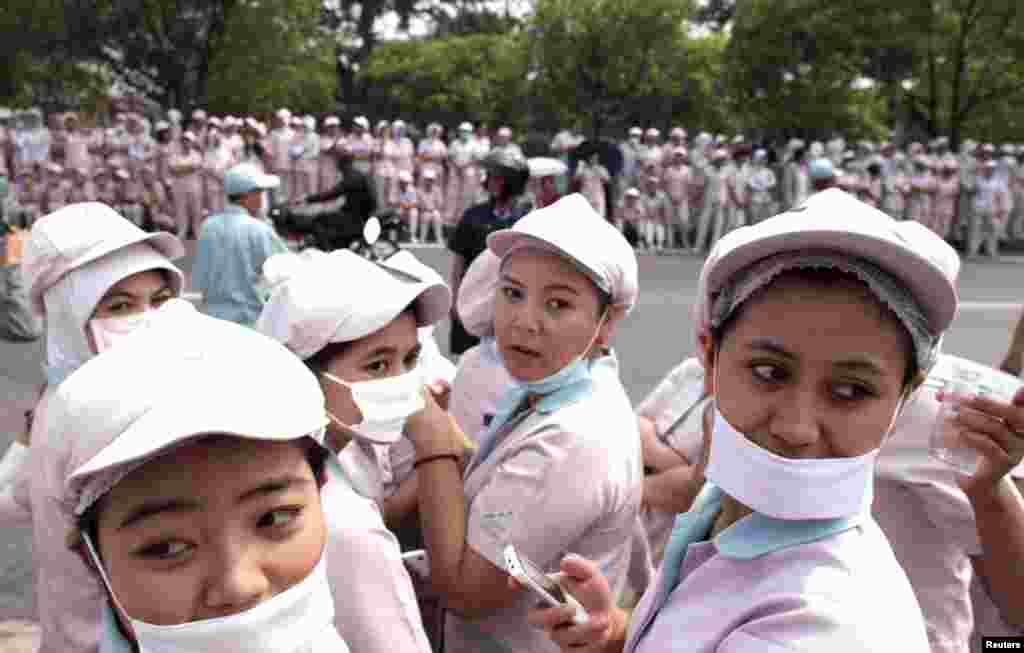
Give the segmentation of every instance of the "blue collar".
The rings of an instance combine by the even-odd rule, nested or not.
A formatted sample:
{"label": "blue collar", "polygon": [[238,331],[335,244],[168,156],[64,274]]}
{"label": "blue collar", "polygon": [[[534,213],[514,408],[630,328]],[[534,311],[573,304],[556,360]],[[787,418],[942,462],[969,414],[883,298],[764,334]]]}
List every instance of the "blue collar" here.
{"label": "blue collar", "polygon": [[113,610],[109,603],[109,599],[105,599],[102,609],[101,624],[101,637],[98,649],[99,653],[134,653],[134,649],[132,645],[128,640],[124,638],[116,622]]}
{"label": "blue collar", "polygon": [[[865,513],[849,517],[829,519],[799,520],[783,520],[755,512],[741,519],[715,536],[712,541],[721,555],[738,559],[751,559],[790,547],[816,541],[859,526],[866,517]],[[695,501],[691,512],[698,512],[702,518],[709,514],[713,518],[718,513],[723,492],[711,482],[707,482]],[[673,534],[675,538],[677,529],[691,531],[692,541],[703,539],[700,532],[692,533],[694,522],[703,520],[684,519],[687,513],[677,516]]]}
{"label": "blue collar", "polygon": [[[866,514],[845,518],[816,520],[781,520],[758,513],[752,513],[725,529],[711,540],[721,556],[736,559],[747,560],[790,547],[815,541],[854,528],[865,520]],[[723,491],[711,482],[706,482],[689,511],[677,515],[663,558],[653,601],[646,618],[638,629],[638,639],[644,636],[672,592],[679,583],[682,563],[689,545],[706,539],[720,510]]]}

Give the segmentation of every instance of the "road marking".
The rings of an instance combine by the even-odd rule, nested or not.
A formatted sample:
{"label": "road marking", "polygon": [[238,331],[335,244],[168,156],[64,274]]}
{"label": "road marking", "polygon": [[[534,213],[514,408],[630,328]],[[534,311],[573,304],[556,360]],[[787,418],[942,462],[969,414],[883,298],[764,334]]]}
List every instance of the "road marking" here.
{"label": "road marking", "polygon": [[1016,311],[1021,309],[1024,305],[1018,302],[995,302],[973,301],[961,301],[959,305],[960,310],[969,312],[978,311]]}

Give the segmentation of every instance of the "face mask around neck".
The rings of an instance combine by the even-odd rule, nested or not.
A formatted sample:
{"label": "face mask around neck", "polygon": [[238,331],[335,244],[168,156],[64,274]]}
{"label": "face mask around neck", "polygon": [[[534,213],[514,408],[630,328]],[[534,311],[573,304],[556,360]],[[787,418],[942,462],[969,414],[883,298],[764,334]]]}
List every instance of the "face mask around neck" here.
{"label": "face mask around neck", "polygon": [[406,419],[424,408],[425,401],[422,395],[423,380],[421,371],[417,368],[402,375],[367,381],[348,382],[324,371],[323,376],[333,382],[349,388],[354,402],[363,416],[362,421],[357,424],[347,425],[332,414],[327,413],[332,420],[354,431],[357,435],[374,444],[392,444],[402,437]]}
{"label": "face mask around neck", "polygon": [[93,563],[98,569],[116,608],[126,619],[142,653],[207,653],[214,650],[220,653],[316,653],[347,650],[334,625],[334,604],[327,578],[324,557],[307,577],[295,585],[250,609],[231,615],[173,625],[154,625],[129,617],[117,600],[90,538],[86,534],[83,538]]}
{"label": "face mask around neck", "polygon": [[[730,496],[755,511],[773,518],[788,520],[829,519],[852,516],[870,510],[873,495],[872,491],[874,463],[881,449],[877,448],[858,456],[845,458],[794,459],[776,455],[752,442],[723,416],[715,399],[713,428],[706,477]],[[887,438],[903,403],[902,396],[883,439]]]}

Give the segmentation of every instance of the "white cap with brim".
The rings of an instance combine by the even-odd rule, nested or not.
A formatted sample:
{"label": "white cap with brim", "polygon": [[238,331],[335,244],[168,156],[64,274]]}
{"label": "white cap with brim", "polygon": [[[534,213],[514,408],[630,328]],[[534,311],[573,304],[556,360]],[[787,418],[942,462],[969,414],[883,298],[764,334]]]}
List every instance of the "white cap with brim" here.
{"label": "white cap with brim", "polygon": [[175,236],[168,233],[147,233],[106,205],[97,201],[73,204],[42,217],[34,223],[24,250],[21,267],[33,309],[41,316],[45,313],[44,293],[70,272],[116,251],[138,243],[146,243],[168,260],[180,259],[185,253],[184,244]]}
{"label": "white cap with brim", "polygon": [[57,441],[70,443],[63,506],[78,516],[125,476],[150,460],[199,436],[220,434],[265,441],[293,441],[309,435],[320,444],[327,421],[323,394],[315,376],[283,346],[247,327],[202,315],[185,300],[171,300],[155,312],[147,325],[126,337],[118,346],[89,361],[59,386],[47,408],[46,431]]}
{"label": "white cap with brim", "polygon": [[700,281],[701,304],[710,310],[705,299],[715,295],[737,273],[758,261],[781,253],[805,250],[827,250],[867,260],[902,282],[919,304],[935,334],[941,334],[950,326],[956,314],[958,303],[956,282],[961,260],[955,250],[926,227],[914,221],[897,221],[839,189],[829,189],[812,196],[800,207],[753,225],[739,228],[724,236],[711,251],[705,262]]}
{"label": "white cap with brim", "polygon": [[[309,358],[329,344],[358,340],[383,328],[408,308],[413,307],[418,327],[433,325],[448,315],[452,300],[450,291],[439,275],[408,252],[401,252],[381,263],[373,263],[347,250],[338,250],[291,267],[289,279],[278,282],[256,323],[256,329],[281,343],[302,359]],[[271,257],[265,265],[281,268]]]}
{"label": "white cap with brim", "polygon": [[224,186],[225,194],[229,197],[255,191],[269,190],[276,188],[281,184],[278,176],[265,174],[258,166],[248,163],[242,163],[227,170],[224,175]]}
{"label": "white cap with brim", "polygon": [[497,231],[488,236],[487,247],[503,261],[516,250],[525,247],[536,247],[553,251],[569,259],[591,278],[598,287],[609,295],[613,305],[625,307],[627,314],[636,303],[638,294],[638,264],[634,250],[618,230],[599,215],[581,194],[573,193],[546,207],[534,211],[518,221],[512,228]]}

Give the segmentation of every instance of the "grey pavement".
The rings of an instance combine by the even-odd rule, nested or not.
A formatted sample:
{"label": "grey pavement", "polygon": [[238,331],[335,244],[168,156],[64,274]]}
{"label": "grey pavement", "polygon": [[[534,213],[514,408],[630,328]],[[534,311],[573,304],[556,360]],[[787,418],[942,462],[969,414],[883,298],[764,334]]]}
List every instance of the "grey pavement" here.
{"label": "grey pavement", "polygon": [[[702,259],[690,256],[664,256],[642,255],[640,259],[641,292],[638,307],[619,327],[613,339],[621,361],[623,381],[632,400],[637,403],[671,367],[694,352],[694,339],[690,315]],[[1005,258],[999,263],[969,262],[963,266],[960,283],[961,311],[945,341],[945,350],[990,365],[998,364],[1008,345],[1011,330],[1020,312],[1023,293],[1024,258]],[[34,612],[31,584],[32,566],[28,530],[6,529],[0,531],[0,652],[16,650],[5,632],[24,632],[24,624],[4,620],[31,618]],[[32,402],[36,385],[41,382],[42,343],[20,344],[0,341],[0,451],[6,450],[21,422],[21,414]],[[414,253],[447,277],[449,255],[439,248],[416,248]],[[447,324],[437,329],[438,343],[447,351]],[[183,269],[189,270],[192,261],[185,259]]]}

